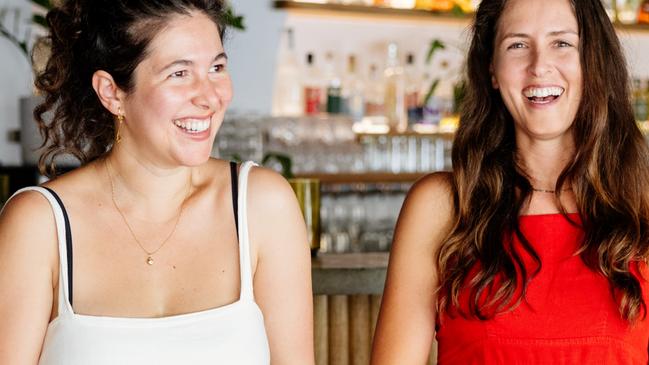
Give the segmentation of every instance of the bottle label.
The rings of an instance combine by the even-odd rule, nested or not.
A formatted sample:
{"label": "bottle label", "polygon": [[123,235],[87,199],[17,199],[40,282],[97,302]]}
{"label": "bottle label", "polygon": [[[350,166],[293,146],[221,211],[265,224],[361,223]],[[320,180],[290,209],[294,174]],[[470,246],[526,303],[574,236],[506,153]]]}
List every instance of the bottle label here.
{"label": "bottle label", "polygon": [[318,114],[320,111],[321,93],[321,89],[317,87],[305,87],[304,92],[305,90],[305,114],[310,115]]}

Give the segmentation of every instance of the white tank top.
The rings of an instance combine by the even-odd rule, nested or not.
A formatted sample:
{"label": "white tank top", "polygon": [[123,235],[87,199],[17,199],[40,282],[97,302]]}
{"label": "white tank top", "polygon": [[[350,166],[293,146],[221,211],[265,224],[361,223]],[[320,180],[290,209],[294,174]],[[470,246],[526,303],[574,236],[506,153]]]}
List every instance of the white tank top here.
{"label": "white tank top", "polygon": [[238,301],[218,308],[192,313],[159,318],[122,318],[75,314],[68,296],[69,276],[73,270],[68,266],[67,243],[70,239],[69,222],[62,204],[56,195],[44,188],[30,187],[18,191],[33,190],[42,193],[51,204],[56,221],[60,261],[60,270],[58,304],[59,312],[57,317],[49,323],[42,349],[39,365],[94,365],[193,364],[220,364],[257,365],[270,363],[269,349],[262,312],[254,301],[246,211],[247,181],[249,170],[254,164],[248,161],[240,168],[237,200],[238,212],[238,225],[241,292]]}

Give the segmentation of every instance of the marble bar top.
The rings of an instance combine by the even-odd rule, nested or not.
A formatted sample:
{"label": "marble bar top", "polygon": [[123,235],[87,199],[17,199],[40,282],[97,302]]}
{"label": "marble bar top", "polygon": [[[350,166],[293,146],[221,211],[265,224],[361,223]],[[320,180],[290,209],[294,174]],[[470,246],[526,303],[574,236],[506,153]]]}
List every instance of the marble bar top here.
{"label": "marble bar top", "polygon": [[387,252],[369,252],[367,253],[345,253],[341,254],[325,253],[320,253],[312,259],[312,281],[314,295],[350,295],[359,294],[380,295],[383,291],[389,255]]}

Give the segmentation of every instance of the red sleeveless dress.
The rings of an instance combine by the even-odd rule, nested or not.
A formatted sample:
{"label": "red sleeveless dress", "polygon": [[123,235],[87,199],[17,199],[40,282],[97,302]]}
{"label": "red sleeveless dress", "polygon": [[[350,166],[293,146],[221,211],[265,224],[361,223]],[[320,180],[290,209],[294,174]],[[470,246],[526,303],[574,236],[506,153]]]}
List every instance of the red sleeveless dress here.
{"label": "red sleeveless dress", "polygon": [[[521,231],[542,260],[542,269],[529,283],[526,295],[519,305],[511,311],[496,315],[493,319],[482,321],[476,319],[445,315],[438,319],[437,337],[438,343],[438,361],[440,365],[463,364],[580,364],[649,364],[649,319],[639,320],[633,325],[621,318],[605,277],[588,269],[578,255],[573,255],[583,239],[583,230],[573,226],[560,214],[524,216],[520,218]],[[649,286],[645,278],[649,278],[646,264],[634,265],[634,274],[640,279],[645,302],[649,305]],[[578,214],[569,216],[579,222]],[[514,238],[514,247],[521,244]]]}

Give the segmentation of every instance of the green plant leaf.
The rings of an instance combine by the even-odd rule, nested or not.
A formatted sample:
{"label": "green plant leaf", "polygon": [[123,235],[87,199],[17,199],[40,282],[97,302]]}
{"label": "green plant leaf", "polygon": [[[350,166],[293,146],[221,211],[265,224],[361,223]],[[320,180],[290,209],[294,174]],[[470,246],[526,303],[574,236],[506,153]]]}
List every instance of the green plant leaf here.
{"label": "green plant leaf", "polygon": [[451,14],[458,17],[461,17],[465,15],[465,13],[461,7],[456,3],[453,6],[452,10],[451,8]]}
{"label": "green plant leaf", "polygon": [[282,171],[281,173],[284,178],[287,179],[293,178],[294,176],[292,172],[292,162],[291,157],[285,154],[280,153],[276,152],[267,152],[262,159],[262,165],[266,165],[270,161],[274,159],[280,163],[282,167]]}
{"label": "green plant leaf", "polygon": [[225,25],[237,29],[242,30],[242,31],[246,29],[243,16],[237,15],[229,4],[224,15],[224,21]]}
{"label": "green plant leaf", "polygon": [[50,0],[31,0],[31,4],[32,3],[43,8],[47,10],[49,10],[53,8],[53,5]]}
{"label": "green plant leaf", "polygon": [[48,25],[45,17],[41,15],[37,14],[32,15],[32,19],[33,23],[37,24],[45,28],[48,28]]}
{"label": "green plant leaf", "polygon": [[8,31],[2,23],[0,23],[0,35],[4,36],[6,38],[12,43],[19,48],[30,63],[31,63],[26,41],[21,41],[15,37],[12,33]]}
{"label": "green plant leaf", "polygon": [[427,51],[426,61],[427,65],[432,60],[433,56],[437,50],[446,48],[445,44],[440,40],[438,39],[433,39],[430,44],[428,52]]}
{"label": "green plant leaf", "polygon": [[433,95],[440,81],[440,79],[435,79],[432,83],[424,99],[423,103],[424,107],[428,104],[429,100]]}

